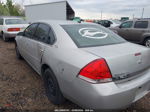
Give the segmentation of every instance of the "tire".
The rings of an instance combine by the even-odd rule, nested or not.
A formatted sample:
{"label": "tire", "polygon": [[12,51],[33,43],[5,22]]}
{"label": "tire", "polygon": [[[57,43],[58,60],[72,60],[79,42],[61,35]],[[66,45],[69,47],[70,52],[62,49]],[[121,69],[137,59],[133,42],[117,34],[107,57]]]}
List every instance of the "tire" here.
{"label": "tire", "polygon": [[65,101],[65,99],[63,95],[62,94],[60,89],[56,78],[53,72],[49,69],[49,68],[45,70],[43,74],[44,85],[46,90],[46,94],[49,100],[50,101],[54,104],[56,105],[63,104]]}
{"label": "tire", "polygon": [[23,59],[21,55],[17,46],[18,45],[15,45],[16,55],[17,59],[21,59],[19,60]]}
{"label": "tire", "polygon": [[8,42],[8,38],[5,38],[7,37],[3,34],[2,33],[2,37],[5,42]]}
{"label": "tire", "polygon": [[145,41],[144,45],[149,48],[150,48],[150,38],[147,38]]}
{"label": "tire", "polygon": [[2,38],[2,34],[4,33],[0,32],[0,38]]}

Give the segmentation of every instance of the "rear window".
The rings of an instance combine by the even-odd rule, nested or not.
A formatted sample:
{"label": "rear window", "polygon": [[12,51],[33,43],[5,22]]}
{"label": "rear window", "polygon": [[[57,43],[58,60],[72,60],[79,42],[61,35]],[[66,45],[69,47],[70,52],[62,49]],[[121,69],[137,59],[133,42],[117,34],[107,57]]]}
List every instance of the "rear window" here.
{"label": "rear window", "polygon": [[138,21],[136,22],[134,27],[137,28],[147,28],[148,26],[148,21]]}
{"label": "rear window", "polygon": [[126,42],[125,40],[116,34],[109,30],[105,28],[100,26],[100,25],[84,24],[76,24],[72,25],[62,25],[63,28],[68,34],[76,44],[79,47],[89,47],[102,46],[106,45],[117,44]]}
{"label": "rear window", "polygon": [[26,24],[26,22],[22,19],[6,19],[5,22],[6,26],[7,25],[20,24]]}

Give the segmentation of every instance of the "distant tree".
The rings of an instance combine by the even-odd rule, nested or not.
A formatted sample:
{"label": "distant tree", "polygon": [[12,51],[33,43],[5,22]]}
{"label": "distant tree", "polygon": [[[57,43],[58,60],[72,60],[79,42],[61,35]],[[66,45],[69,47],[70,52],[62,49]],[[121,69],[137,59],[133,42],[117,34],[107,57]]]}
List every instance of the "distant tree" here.
{"label": "distant tree", "polygon": [[24,10],[19,4],[15,4],[11,1],[13,0],[7,0],[6,3],[7,4],[5,4],[1,2],[0,3],[0,15],[9,16],[25,16]]}
{"label": "distant tree", "polygon": [[0,15],[7,15],[5,16],[9,15],[9,13],[7,9],[7,7],[4,3],[0,2]]}
{"label": "distant tree", "polygon": [[13,16],[19,16],[19,11],[15,6],[15,4],[14,6],[12,0],[7,0],[6,5],[8,9],[10,15]]}
{"label": "distant tree", "polygon": [[20,16],[25,16],[25,9],[24,11],[23,7],[20,6],[22,5],[16,4],[14,5],[16,9],[19,13]]}

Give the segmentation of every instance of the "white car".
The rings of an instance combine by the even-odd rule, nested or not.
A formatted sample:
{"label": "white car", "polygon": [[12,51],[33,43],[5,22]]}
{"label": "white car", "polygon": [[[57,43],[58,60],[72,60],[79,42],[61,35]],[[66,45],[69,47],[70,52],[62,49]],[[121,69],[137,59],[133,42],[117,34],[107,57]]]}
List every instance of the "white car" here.
{"label": "white car", "polygon": [[2,36],[4,41],[6,41],[4,42],[8,41],[9,38],[15,38],[17,34],[18,33],[24,30],[29,24],[25,24],[27,23],[21,18],[15,17],[0,17],[0,36]]}
{"label": "white car", "polygon": [[120,25],[122,23],[118,20],[108,20],[111,22],[111,26],[109,27],[116,27]]}

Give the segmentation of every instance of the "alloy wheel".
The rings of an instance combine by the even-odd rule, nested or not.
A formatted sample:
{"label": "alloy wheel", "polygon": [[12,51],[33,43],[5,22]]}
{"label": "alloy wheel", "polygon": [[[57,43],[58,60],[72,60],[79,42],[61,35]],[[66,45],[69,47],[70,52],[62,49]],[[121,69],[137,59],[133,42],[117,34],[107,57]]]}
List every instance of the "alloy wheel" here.
{"label": "alloy wheel", "polygon": [[145,44],[146,46],[146,47],[150,48],[150,39],[148,39]]}

